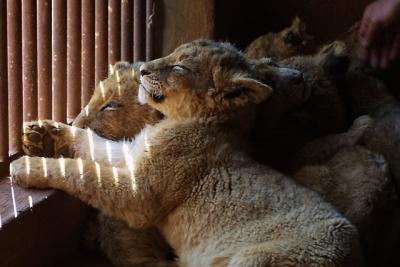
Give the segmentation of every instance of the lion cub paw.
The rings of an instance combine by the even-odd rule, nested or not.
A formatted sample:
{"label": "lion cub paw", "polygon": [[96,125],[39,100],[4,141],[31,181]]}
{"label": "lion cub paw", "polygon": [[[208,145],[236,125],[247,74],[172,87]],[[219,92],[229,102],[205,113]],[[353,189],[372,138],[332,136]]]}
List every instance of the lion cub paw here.
{"label": "lion cub paw", "polygon": [[72,138],[73,134],[72,130],[73,128],[67,125],[48,120],[44,121],[34,121],[25,123],[22,141],[23,145],[23,149],[26,154],[30,156],[53,157],[73,157],[73,142]]}

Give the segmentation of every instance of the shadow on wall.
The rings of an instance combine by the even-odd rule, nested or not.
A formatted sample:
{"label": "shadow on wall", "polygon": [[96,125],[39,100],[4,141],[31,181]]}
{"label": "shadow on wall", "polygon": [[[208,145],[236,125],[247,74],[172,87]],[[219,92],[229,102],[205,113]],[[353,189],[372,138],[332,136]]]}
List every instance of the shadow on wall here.
{"label": "shadow on wall", "polygon": [[263,1],[249,0],[232,0],[228,1],[216,0],[216,35],[217,39],[230,41],[243,48],[258,36],[270,31],[278,31],[290,25],[292,19],[295,15],[299,15],[307,23],[307,32],[315,36],[317,42],[324,42],[332,39],[349,28],[354,22],[361,19],[365,7],[372,0],[281,0],[277,1],[267,0]]}

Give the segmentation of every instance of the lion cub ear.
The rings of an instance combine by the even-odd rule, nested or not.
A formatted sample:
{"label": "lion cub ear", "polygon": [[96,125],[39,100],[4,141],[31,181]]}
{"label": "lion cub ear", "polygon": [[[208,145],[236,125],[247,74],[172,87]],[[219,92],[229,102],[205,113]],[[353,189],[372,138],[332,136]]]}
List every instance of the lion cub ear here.
{"label": "lion cub ear", "polygon": [[272,92],[272,88],[266,84],[262,82],[252,78],[244,77],[236,77],[231,80],[230,87],[224,91],[224,99],[234,103],[239,106],[241,106],[249,102],[257,104],[265,100],[270,96]]}

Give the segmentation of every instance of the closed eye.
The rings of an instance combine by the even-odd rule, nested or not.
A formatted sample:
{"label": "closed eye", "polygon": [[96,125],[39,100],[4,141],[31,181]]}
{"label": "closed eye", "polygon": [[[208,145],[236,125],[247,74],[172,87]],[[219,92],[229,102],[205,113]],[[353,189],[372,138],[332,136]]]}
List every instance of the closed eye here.
{"label": "closed eye", "polygon": [[176,64],[177,65],[173,65],[172,68],[174,71],[179,72],[190,71],[190,69],[182,65]]}
{"label": "closed eye", "polygon": [[121,107],[122,107],[122,105],[118,103],[114,102],[110,102],[108,103],[104,106],[102,107],[101,111],[112,111],[116,110]]}

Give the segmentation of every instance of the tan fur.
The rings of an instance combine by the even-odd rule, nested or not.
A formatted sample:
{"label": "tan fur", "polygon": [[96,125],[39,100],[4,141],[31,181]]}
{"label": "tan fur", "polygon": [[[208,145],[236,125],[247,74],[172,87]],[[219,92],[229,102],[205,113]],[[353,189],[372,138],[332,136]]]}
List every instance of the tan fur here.
{"label": "tan fur", "polygon": [[[90,161],[82,160],[84,172],[81,176],[76,159],[65,159],[65,178],[61,164],[55,159],[47,159],[48,176],[44,178],[41,158],[20,158],[13,163],[12,177],[20,185],[42,188],[51,187],[67,191],[111,215],[124,220],[134,227],[157,226],[178,254],[180,266],[339,266],[350,253],[350,248],[355,241],[356,230],[349,222],[313,192],[296,184],[290,179],[268,167],[252,161],[246,154],[246,134],[250,129],[245,126],[236,124],[237,118],[247,114],[253,103],[262,102],[270,93],[269,86],[262,81],[263,74],[255,70],[254,62],[248,61],[231,46],[207,41],[198,41],[181,46],[170,56],[142,65],[142,95],[149,104],[166,115],[166,119],[153,126],[147,126],[131,147],[129,153],[132,158],[131,167],[113,169],[107,166],[101,166],[101,178],[96,175],[96,165]],[[30,173],[26,173],[26,163],[29,159],[31,168]],[[96,137],[96,145],[101,144],[101,137]]]}
{"label": "tan fur", "polygon": [[[138,69],[141,63],[131,64],[124,62],[119,62],[112,67],[108,78],[102,81],[102,85],[97,86],[91,99],[88,104],[77,117],[73,124],[76,129],[77,135],[83,136],[85,150],[88,146],[87,134],[78,128],[89,128],[99,135],[111,140],[131,139],[144,128],[146,124],[153,124],[161,119],[161,114],[147,105],[141,105],[137,100],[137,90],[139,82]],[[102,252],[115,266],[144,267],[166,266],[170,267],[175,266],[173,252],[157,229],[155,228],[137,230],[129,227],[126,223],[100,213],[100,214],[90,221],[88,232],[86,238],[95,243],[91,246],[98,246]],[[77,138],[73,138],[70,128],[60,123],[57,129],[52,121],[42,121],[40,127],[39,122],[32,122],[25,124],[23,143],[24,152],[29,156],[64,157],[76,157],[90,160],[90,155],[84,152],[80,153],[81,145]],[[115,160],[111,163],[104,159],[104,164],[125,166],[125,164]]]}
{"label": "tan fur", "polygon": [[[104,97],[100,85],[97,86],[94,93],[87,106],[89,111],[87,116],[85,109],[78,115],[73,124],[75,126],[81,128],[89,128],[101,135],[113,140],[120,140],[124,138],[131,137],[133,132],[136,133],[143,129],[146,124],[154,124],[161,118],[161,114],[157,111],[151,108],[146,105],[142,106],[137,101],[137,89],[139,81],[138,69],[141,63],[136,63],[132,65],[126,62],[120,62],[111,67],[109,77],[103,81]],[[102,111],[108,105],[111,107]]]}
{"label": "tan fur", "polygon": [[[376,216],[380,218],[379,223],[381,228],[380,239],[375,244],[371,245],[370,251],[373,256],[370,261],[372,266],[392,266],[397,260],[398,248],[400,241],[400,212],[398,191],[398,187],[400,183],[400,170],[399,165],[400,155],[399,151],[400,147],[400,134],[399,129],[400,121],[400,104],[391,94],[383,82],[374,77],[373,72],[362,66],[357,61],[352,63],[350,71],[344,78],[341,86],[346,89],[346,93],[349,98],[353,111],[354,116],[361,114],[368,114],[373,118],[375,122],[367,132],[363,141],[366,147],[371,150],[381,153],[387,161],[393,178],[392,185],[388,188],[387,193],[382,202],[379,213]],[[393,182],[397,187],[393,186]]]}
{"label": "tan fur", "polygon": [[347,52],[339,41],[321,48],[314,56],[298,56],[277,62],[282,66],[299,70],[303,75],[305,86],[304,91],[290,86],[285,90],[279,90],[267,101],[261,104],[258,109],[258,115],[253,136],[254,143],[257,144],[255,154],[257,160],[264,162],[284,171],[290,170],[293,158],[301,147],[317,138],[327,135],[346,131],[350,125],[348,121],[347,107],[336,84],[336,75],[346,71]]}
{"label": "tan fur", "polygon": [[306,33],[306,29],[305,23],[301,21],[299,17],[295,17],[291,26],[277,33],[268,33],[259,37],[249,44],[245,51],[246,55],[254,59],[266,57],[270,57],[276,60],[279,60],[302,54],[310,53],[313,49],[313,38]]}

